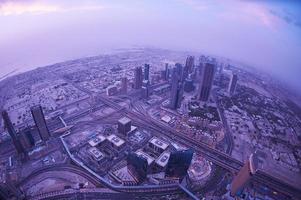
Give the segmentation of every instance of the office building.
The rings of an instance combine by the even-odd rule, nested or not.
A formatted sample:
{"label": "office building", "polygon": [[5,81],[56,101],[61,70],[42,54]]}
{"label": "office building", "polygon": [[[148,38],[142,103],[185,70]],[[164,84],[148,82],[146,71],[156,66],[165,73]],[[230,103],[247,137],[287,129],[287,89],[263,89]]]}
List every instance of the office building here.
{"label": "office building", "polygon": [[170,156],[170,152],[166,151],[164,151],[155,161],[157,170],[159,170],[161,171],[165,170],[166,167]]}
{"label": "office building", "polygon": [[178,178],[181,180],[186,176],[187,172],[188,169],[191,163],[194,151],[191,149],[187,149],[189,150],[176,151],[171,153],[169,159],[166,170],[166,175],[167,177]]}
{"label": "office building", "polygon": [[168,81],[169,79],[169,73],[170,75],[169,71],[169,67],[168,63],[165,63],[165,80]]}
{"label": "office building", "polygon": [[45,142],[46,141],[50,138],[50,134],[46,123],[42,108],[39,104],[38,106],[35,106],[31,107],[31,113],[33,117],[34,121],[39,133],[41,140]]}
{"label": "office building", "polygon": [[171,90],[170,103],[170,108],[172,109],[176,109],[180,107],[181,106],[181,102],[183,97],[183,91],[182,84],[180,82],[179,73],[177,68],[174,68],[172,74]]}
{"label": "office building", "polygon": [[251,178],[256,172],[258,168],[258,159],[256,155],[257,154],[251,154],[249,158],[245,163],[238,173],[234,178],[231,185],[231,189],[230,192],[231,196],[241,196],[244,188],[248,183],[251,179]]}
{"label": "office building", "polygon": [[191,92],[195,89],[194,85],[193,80],[191,77],[191,75],[190,75],[185,79],[184,86],[184,91],[187,92]]}
{"label": "office building", "polygon": [[5,111],[2,111],[2,116],[4,121],[4,125],[6,128],[12,140],[14,146],[18,154],[26,154],[25,150],[20,141],[15,130],[11,121],[8,115],[7,111],[3,110]]}
{"label": "office building", "polygon": [[229,95],[233,95],[235,92],[236,87],[238,79],[237,75],[236,74],[232,74],[231,78],[229,83],[228,90]]}
{"label": "office building", "polygon": [[106,92],[107,96],[112,96],[117,94],[118,90],[116,86],[114,85],[110,85],[112,86],[109,86],[106,88]]}
{"label": "office building", "polygon": [[205,63],[205,64],[202,69],[201,77],[201,81],[199,86],[199,90],[198,99],[201,101],[208,101],[209,99],[212,86],[214,77],[215,67],[213,64],[209,63]]}
{"label": "office building", "polygon": [[154,137],[150,139],[148,143],[149,148],[150,148],[155,152],[159,154],[160,154],[165,151],[168,147],[169,145],[168,143],[164,141],[159,139],[160,138]]}
{"label": "office building", "polygon": [[141,89],[142,85],[143,78],[142,75],[142,67],[136,67],[134,73],[134,89]]}
{"label": "office building", "polygon": [[118,120],[118,132],[124,135],[126,135],[131,129],[131,120],[129,118],[125,117],[124,117]]}
{"label": "office building", "polygon": [[138,150],[134,153],[141,157],[145,158],[147,160],[148,170],[147,169],[148,173],[152,167],[155,160],[155,158],[154,158],[148,154],[143,151],[143,150],[140,149]]}
{"label": "office building", "polygon": [[129,153],[127,157],[127,168],[129,173],[134,179],[137,183],[141,183],[142,182],[146,179],[148,167],[147,159],[142,156],[138,155],[135,153]]}
{"label": "office building", "polygon": [[121,93],[123,94],[127,94],[127,89],[128,81],[127,77],[122,77],[121,82]]}
{"label": "office building", "polygon": [[182,64],[178,63],[177,64],[176,62],[175,67],[179,81],[182,82],[183,80],[183,68]]}
{"label": "office building", "polygon": [[192,56],[188,56],[186,60],[186,61],[183,73],[183,80],[185,80],[192,71],[194,67],[194,57]]}
{"label": "office building", "polygon": [[142,89],[142,94],[143,98],[148,98],[150,94],[150,85],[148,80],[143,80]]}
{"label": "office building", "polygon": [[125,145],[125,141],[114,134],[110,135],[107,138],[107,139],[111,145],[111,147],[112,147],[116,150],[120,151]]}
{"label": "office building", "polygon": [[149,75],[150,65],[149,64],[145,64],[144,67],[144,80],[149,80]]}

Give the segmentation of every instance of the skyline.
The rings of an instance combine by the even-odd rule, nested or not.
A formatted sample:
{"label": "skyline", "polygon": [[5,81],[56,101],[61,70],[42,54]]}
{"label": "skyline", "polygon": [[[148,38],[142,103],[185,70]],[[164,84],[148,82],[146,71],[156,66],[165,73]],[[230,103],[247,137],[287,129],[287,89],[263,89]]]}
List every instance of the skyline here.
{"label": "skyline", "polygon": [[0,1],[0,24],[2,25],[0,34],[1,76],[15,69],[19,69],[20,72],[54,63],[77,58],[102,54],[118,48],[129,48],[133,46],[150,46],[176,50],[195,51],[229,58],[249,64],[278,77],[298,89],[300,82],[299,78],[301,62],[298,54],[301,50],[301,41],[299,36],[301,31],[300,12],[301,5],[296,1],[285,2],[281,1],[274,2],[268,1],[262,3],[258,1],[230,1],[226,3],[219,1],[206,1],[181,0],[177,1],[125,1],[74,1],[72,5],[65,1]]}

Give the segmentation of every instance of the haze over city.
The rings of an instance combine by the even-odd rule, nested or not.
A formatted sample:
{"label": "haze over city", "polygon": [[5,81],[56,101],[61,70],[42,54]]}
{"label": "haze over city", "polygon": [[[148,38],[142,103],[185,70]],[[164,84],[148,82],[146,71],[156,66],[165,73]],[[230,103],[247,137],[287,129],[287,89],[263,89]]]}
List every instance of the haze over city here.
{"label": "haze over city", "polygon": [[246,63],[268,72],[287,82],[292,86],[300,85],[301,63],[300,57],[301,47],[301,7],[299,1],[211,1],[185,0],[151,1],[124,1],[120,0],[106,1],[99,0],[81,1],[71,1],[59,0],[42,0],[38,1],[32,0],[23,1],[13,0],[1,0],[0,5],[0,48],[1,58],[0,62],[1,76],[15,69],[22,71],[28,70],[33,68],[67,60],[110,52],[115,49],[136,46],[148,46],[169,49],[203,52],[225,57]]}

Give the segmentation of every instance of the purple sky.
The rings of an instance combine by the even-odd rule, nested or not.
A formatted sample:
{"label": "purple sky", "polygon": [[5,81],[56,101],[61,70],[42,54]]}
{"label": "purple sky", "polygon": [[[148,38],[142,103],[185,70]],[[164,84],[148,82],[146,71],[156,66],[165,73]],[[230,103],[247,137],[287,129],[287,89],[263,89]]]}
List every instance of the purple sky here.
{"label": "purple sky", "polygon": [[0,0],[0,76],[5,74],[17,68],[23,71],[36,67],[79,57],[101,54],[115,48],[130,47],[134,45],[159,47],[178,50],[187,50],[200,51],[211,54],[227,57],[245,62],[272,73],[301,89],[301,5],[298,1],[264,1],[206,0],[202,1],[194,0],[134,0],[130,1],[122,0],[103,1],[99,0],[82,1],[78,0],[73,0],[71,5],[70,0],[4,0]]}

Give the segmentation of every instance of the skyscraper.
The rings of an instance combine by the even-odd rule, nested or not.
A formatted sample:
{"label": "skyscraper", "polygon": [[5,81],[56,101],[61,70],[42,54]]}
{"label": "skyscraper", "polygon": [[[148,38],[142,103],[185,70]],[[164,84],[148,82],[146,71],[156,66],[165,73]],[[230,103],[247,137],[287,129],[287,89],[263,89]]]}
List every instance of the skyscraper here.
{"label": "skyscraper", "polygon": [[194,151],[191,149],[186,150],[173,152],[170,155],[166,170],[166,173],[165,173],[167,177],[170,177],[182,179],[186,176],[187,172],[188,169],[191,163]]}
{"label": "skyscraper", "polygon": [[7,129],[9,134],[12,139],[12,141],[18,154],[26,154],[25,150],[20,141],[15,130],[11,121],[8,115],[7,111],[3,110],[5,111],[2,111],[2,115],[4,122],[4,124]]}
{"label": "skyscraper", "polygon": [[233,180],[231,185],[231,189],[230,192],[231,196],[240,196],[242,193],[244,188],[250,180],[253,175],[255,174],[258,168],[258,159],[256,155],[257,154],[251,154],[249,158],[245,163],[236,176]]}
{"label": "skyscraper", "polygon": [[143,84],[142,88],[143,98],[148,98],[150,94],[150,85],[148,80],[143,80]]}
{"label": "skyscraper", "polygon": [[168,63],[165,63],[165,80],[167,81],[169,78],[169,68]]}
{"label": "skyscraper", "polygon": [[121,82],[121,93],[123,94],[127,94],[127,87],[128,81],[127,77],[122,77]]}
{"label": "skyscraper", "polygon": [[191,92],[195,89],[194,88],[193,80],[190,75],[185,79],[184,87],[184,91],[187,92]]}
{"label": "skyscraper", "polygon": [[183,73],[183,80],[185,80],[192,71],[194,66],[194,57],[192,56],[188,56],[186,60],[186,61]]}
{"label": "skyscraper", "polygon": [[228,93],[231,95],[233,95],[235,91],[237,82],[238,80],[238,78],[236,74],[232,74],[229,84],[228,89]]}
{"label": "skyscraper", "polygon": [[134,153],[129,153],[127,157],[127,164],[128,172],[132,175],[136,182],[140,183],[144,181],[146,178],[147,174],[147,170],[148,164],[147,159]]}
{"label": "skyscraper", "polygon": [[181,105],[181,103],[183,92],[182,84],[180,83],[180,79],[179,75],[178,70],[177,68],[174,68],[172,72],[171,89],[170,104],[170,108],[172,109],[176,109],[180,107]]}
{"label": "skyscraper", "polygon": [[201,81],[199,87],[199,93],[198,97],[200,101],[207,101],[209,100],[210,92],[212,87],[214,76],[215,67],[213,64],[209,63],[205,63],[205,64],[202,69],[201,77]]}
{"label": "skyscraper", "polygon": [[142,85],[143,78],[142,75],[142,67],[136,67],[134,73],[134,88],[137,89],[141,89]]}
{"label": "skyscraper", "polygon": [[183,79],[183,68],[182,64],[178,63],[176,63],[175,66],[177,74],[179,78],[179,82],[180,80],[182,83]]}
{"label": "skyscraper", "polygon": [[144,80],[149,80],[149,75],[150,65],[149,64],[145,64],[144,67]]}
{"label": "skyscraper", "polygon": [[31,113],[33,117],[35,123],[39,133],[40,137],[43,141],[47,141],[50,137],[50,135],[45,119],[42,108],[39,104],[38,106],[35,106],[31,107]]}

